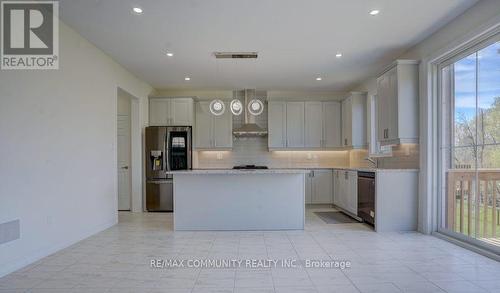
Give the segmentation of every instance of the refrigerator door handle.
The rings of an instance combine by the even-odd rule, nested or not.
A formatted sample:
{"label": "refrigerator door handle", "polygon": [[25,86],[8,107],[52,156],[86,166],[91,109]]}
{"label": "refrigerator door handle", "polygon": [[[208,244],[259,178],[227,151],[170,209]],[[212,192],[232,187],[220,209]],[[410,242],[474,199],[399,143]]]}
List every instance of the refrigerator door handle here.
{"label": "refrigerator door handle", "polygon": [[171,171],[170,166],[170,157],[169,148],[170,136],[170,132],[167,128],[165,142],[165,163],[166,169],[163,171]]}

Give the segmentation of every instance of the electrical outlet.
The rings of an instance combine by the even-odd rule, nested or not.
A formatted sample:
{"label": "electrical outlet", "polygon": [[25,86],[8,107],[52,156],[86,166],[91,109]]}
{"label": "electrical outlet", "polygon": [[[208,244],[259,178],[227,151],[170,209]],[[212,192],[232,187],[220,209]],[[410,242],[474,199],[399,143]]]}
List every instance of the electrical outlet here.
{"label": "electrical outlet", "polygon": [[313,157],[311,153],[307,153],[307,160],[312,160]]}
{"label": "electrical outlet", "polygon": [[223,154],[220,152],[218,152],[217,155],[217,160],[222,160],[223,158]]}

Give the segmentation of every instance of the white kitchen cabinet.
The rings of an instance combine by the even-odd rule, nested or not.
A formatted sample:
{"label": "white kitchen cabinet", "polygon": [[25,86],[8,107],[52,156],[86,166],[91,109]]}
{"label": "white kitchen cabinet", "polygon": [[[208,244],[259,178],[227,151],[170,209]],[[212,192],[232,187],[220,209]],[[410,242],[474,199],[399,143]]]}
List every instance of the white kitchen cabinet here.
{"label": "white kitchen cabinet", "polygon": [[324,169],[319,170],[313,170],[312,173],[313,174],[312,179],[312,203],[323,204],[333,204],[333,193],[332,170]]}
{"label": "white kitchen cabinet", "polygon": [[405,143],[418,143],[418,61],[412,60],[398,60],[391,64],[386,70],[377,80],[377,120],[378,140],[381,145],[395,145]]}
{"label": "white kitchen cabinet", "polygon": [[306,204],[333,204],[333,184],[332,177],[333,171],[329,169],[318,169],[316,170],[311,170],[309,174],[306,177]]}
{"label": "white kitchen cabinet", "polygon": [[305,102],[305,148],[319,148],[323,146],[323,102],[312,101],[310,102]]}
{"label": "white kitchen cabinet", "polygon": [[281,102],[268,102],[268,146],[270,149],[275,148],[286,148],[286,102],[279,101]]}
{"label": "white kitchen cabinet", "polygon": [[209,109],[209,102],[201,101],[203,102],[197,102],[195,108],[196,118],[196,122],[194,131],[195,135],[194,144],[194,149],[228,149],[232,148],[232,114],[227,110],[222,116],[217,116],[212,114]]}
{"label": "white kitchen cabinet", "polygon": [[334,186],[335,190],[334,197],[334,204],[338,207],[352,214],[353,215],[357,215],[357,188],[357,171],[339,170],[335,170],[333,174],[334,180]]}
{"label": "white kitchen cabinet", "polygon": [[213,129],[214,148],[232,148],[233,137],[232,132],[232,114],[230,111],[226,110],[223,115],[217,116],[214,115],[214,131]]}
{"label": "white kitchen cabinet", "polygon": [[312,180],[313,182],[312,172],[308,174],[306,174],[305,179],[305,203],[307,204],[311,204],[312,202]]}
{"label": "white kitchen cabinet", "polygon": [[149,126],[192,126],[194,121],[193,116],[193,106],[194,102],[192,98],[163,98],[155,97],[149,99]]}
{"label": "white kitchen cabinet", "polygon": [[344,147],[363,148],[367,145],[366,124],[366,106],[367,100],[365,92],[351,92],[350,96],[342,102],[342,144]]}
{"label": "white kitchen cabinet", "polygon": [[357,171],[349,171],[347,177],[348,177],[347,182],[346,210],[352,214],[357,216],[358,202],[358,195],[357,176]]}
{"label": "white kitchen cabinet", "polygon": [[286,102],[286,130],[287,138],[286,140],[288,148],[297,148],[304,147],[305,143],[305,139],[304,128],[305,127],[304,120],[304,112],[305,102]]}
{"label": "white kitchen cabinet", "polygon": [[341,103],[336,101],[316,101],[298,102],[273,101],[268,103],[268,145],[269,149],[308,149],[313,150],[341,148],[342,121],[341,116]]}
{"label": "white kitchen cabinet", "polygon": [[332,101],[330,102],[323,102],[323,148],[334,148],[342,146],[341,139],[342,128],[341,119],[341,102]]}

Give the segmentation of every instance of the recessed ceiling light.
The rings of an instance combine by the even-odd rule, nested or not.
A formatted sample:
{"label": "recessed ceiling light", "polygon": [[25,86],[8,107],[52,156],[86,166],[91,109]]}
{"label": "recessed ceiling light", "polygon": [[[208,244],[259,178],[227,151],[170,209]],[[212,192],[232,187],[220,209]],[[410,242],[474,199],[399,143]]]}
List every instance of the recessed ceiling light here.
{"label": "recessed ceiling light", "polygon": [[165,54],[169,57],[175,56],[174,55],[174,54],[170,52],[168,52]]}
{"label": "recessed ceiling light", "polygon": [[342,53],[337,53],[335,56],[338,58],[342,57]]}
{"label": "recessed ceiling light", "polygon": [[184,79],[185,81],[189,81],[192,79],[189,77],[185,77]]}
{"label": "recessed ceiling light", "polygon": [[317,76],[316,81],[321,81],[322,79],[322,77],[318,77]]}
{"label": "recessed ceiling light", "polygon": [[143,9],[139,7],[133,7],[133,12],[137,14],[141,14],[143,13]]}
{"label": "recessed ceiling light", "polygon": [[379,14],[380,11],[378,10],[372,10],[368,13],[373,16]]}

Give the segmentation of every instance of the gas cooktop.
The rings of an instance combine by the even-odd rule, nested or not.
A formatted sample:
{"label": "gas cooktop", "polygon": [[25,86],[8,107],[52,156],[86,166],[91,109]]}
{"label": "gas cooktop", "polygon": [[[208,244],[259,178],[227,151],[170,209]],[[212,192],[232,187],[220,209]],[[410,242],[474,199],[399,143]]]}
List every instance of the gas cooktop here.
{"label": "gas cooktop", "polygon": [[234,166],[233,169],[242,170],[247,170],[264,169],[268,169],[268,167],[266,166],[247,165],[241,165],[237,166]]}

